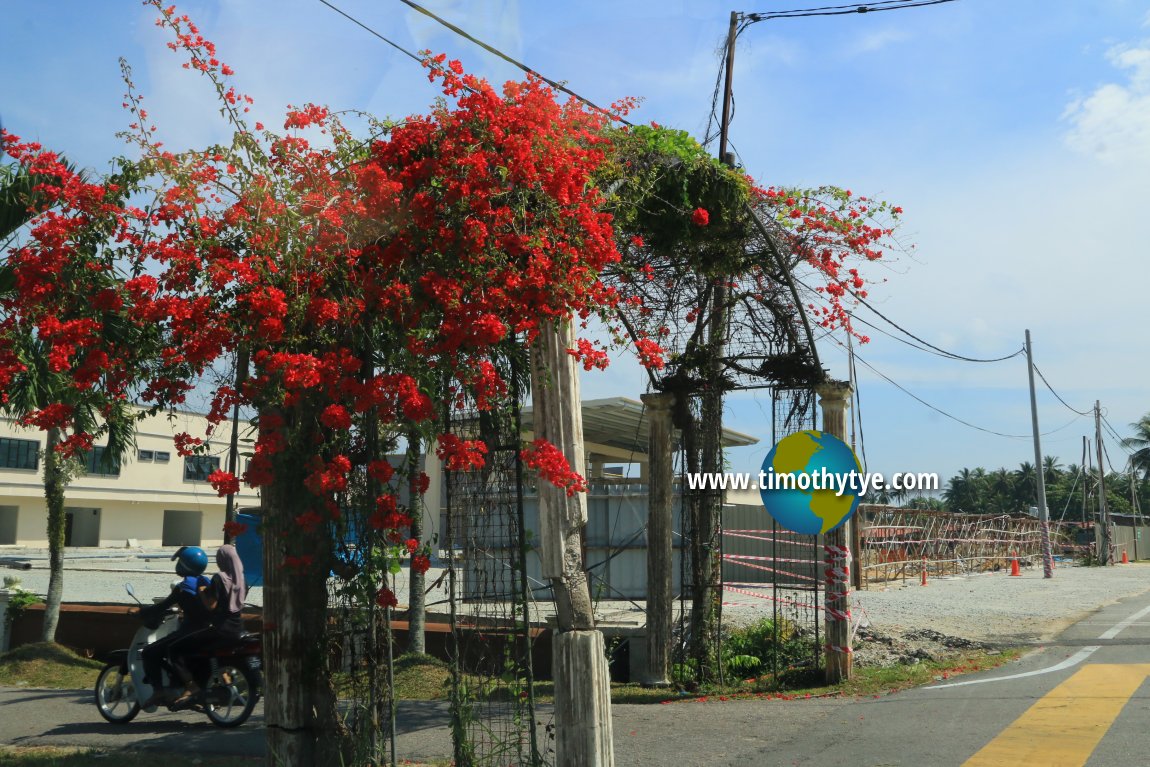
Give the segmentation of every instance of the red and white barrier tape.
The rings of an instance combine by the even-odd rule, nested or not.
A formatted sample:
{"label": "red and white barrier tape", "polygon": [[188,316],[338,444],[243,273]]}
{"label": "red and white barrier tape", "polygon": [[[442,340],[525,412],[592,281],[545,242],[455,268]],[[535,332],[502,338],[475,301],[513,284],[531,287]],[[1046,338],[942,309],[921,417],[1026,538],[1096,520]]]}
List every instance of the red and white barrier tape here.
{"label": "red and white barrier tape", "polygon": [[[796,579],[807,580],[817,582],[818,578],[811,576],[802,574],[783,569],[773,568],[744,561],[735,560],[731,560],[731,563],[745,567],[764,571],[783,574]],[[725,554],[724,559],[728,559]],[[775,560],[779,562],[785,560]]]}

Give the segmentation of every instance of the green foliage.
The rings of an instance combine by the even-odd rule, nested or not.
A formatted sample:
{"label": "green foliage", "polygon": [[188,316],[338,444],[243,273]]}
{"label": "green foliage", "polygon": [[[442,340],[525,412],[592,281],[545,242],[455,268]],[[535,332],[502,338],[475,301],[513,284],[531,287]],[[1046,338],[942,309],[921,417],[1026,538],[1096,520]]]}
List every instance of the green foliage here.
{"label": "green foliage", "polygon": [[[961,470],[946,483],[943,495],[944,506],[947,511],[975,514],[1006,514],[1023,512],[1036,504],[1036,472],[1033,463],[1023,462],[1016,471],[1003,468],[988,471],[981,467]],[[1063,466],[1056,457],[1046,456],[1042,462],[1048,509],[1052,520],[1087,521],[1092,520],[1097,509],[1098,482],[1097,471],[1088,474],[1075,464]],[[1107,473],[1105,481],[1107,505],[1111,513],[1130,514],[1135,511],[1131,499],[1132,474],[1112,471]],[[1136,467],[1133,485],[1139,508],[1146,509],[1150,503],[1150,483],[1138,480]],[[907,506],[911,505],[904,499],[891,496],[888,500]],[[1084,505],[1083,492],[1085,486],[1087,497]]]}
{"label": "green foliage", "polygon": [[[696,270],[709,274],[724,274],[738,272],[729,261],[742,256],[744,243],[749,235],[750,221],[747,206],[751,198],[751,181],[741,172],[727,167],[708,154],[704,148],[684,131],[650,126],[636,126],[618,134],[614,143],[614,162],[606,167],[599,180],[599,186],[610,191],[616,231],[641,238],[653,251],[664,254],[681,253]],[[709,223],[701,226],[692,220],[692,215],[699,207],[708,212]]]}
{"label": "green foliage", "polygon": [[736,675],[746,675],[776,670],[783,671],[813,656],[813,638],[805,637],[794,623],[785,619],[779,619],[777,623],[771,618],[764,618],[747,626],[732,630],[722,643],[723,662],[728,670]]}
{"label": "green foliage", "polygon": [[7,629],[10,629],[14,622],[32,605],[40,603],[44,600],[37,595],[20,587],[20,582],[18,578],[5,577],[3,587],[9,591],[5,620]]}

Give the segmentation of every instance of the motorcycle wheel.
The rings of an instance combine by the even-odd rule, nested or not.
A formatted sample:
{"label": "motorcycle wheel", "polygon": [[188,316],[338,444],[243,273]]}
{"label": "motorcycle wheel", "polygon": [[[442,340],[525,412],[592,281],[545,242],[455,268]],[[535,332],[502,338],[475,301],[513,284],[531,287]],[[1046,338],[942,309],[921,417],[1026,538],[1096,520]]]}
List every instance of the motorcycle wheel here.
{"label": "motorcycle wheel", "polygon": [[205,709],[208,717],[215,725],[225,728],[239,727],[249,718],[258,700],[260,685],[259,672],[242,665],[226,664],[213,671],[204,690]]}
{"label": "motorcycle wheel", "polygon": [[100,673],[95,686],[95,701],[98,711],[105,720],[114,724],[126,724],[134,719],[141,710],[136,695],[136,689],[130,675],[123,673],[118,662],[106,666]]}

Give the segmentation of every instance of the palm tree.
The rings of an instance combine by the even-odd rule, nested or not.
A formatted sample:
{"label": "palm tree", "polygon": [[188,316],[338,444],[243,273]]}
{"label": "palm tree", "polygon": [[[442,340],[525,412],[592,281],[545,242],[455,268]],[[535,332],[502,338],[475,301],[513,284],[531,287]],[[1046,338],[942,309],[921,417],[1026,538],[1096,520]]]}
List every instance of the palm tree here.
{"label": "palm tree", "polygon": [[957,513],[977,513],[981,510],[980,487],[983,478],[976,473],[982,469],[973,472],[967,468],[963,468],[960,473],[949,480],[947,488],[944,492],[943,499],[950,510]]}
{"label": "palm tree", "polygon": [[[67,431],[85,433],[96,437],[108,436],[101,461],[108,470],[116,466],[135,448],[135,409],[122,399],[112,399],[109,403],[92,393],[76,388],[67,373],[52,371],[47,363],[48,355],[42,343],[32,331],[17,339],[17,354],[25,369],[10,384],[2,409],[9,416],[21,420],[50,405],[63,404],[72,409]],[[56,448],[68,435],[64,428],[46,428],[43,479],[46,504],[50,575],[42,633],[43,641],[54,642],[63,590],[63,558],[65,539],[65,488],[78,469],[77,462],[65,462]],[[21,165],[0,165],[0,241],[7,246],[23,226],[34,218],[43,202],[34,188],[42,181]],[[0,296],[12,294],[15,289],[14,276],[8,264],[0,262]]]}
{"label": "palm tree", "polygon": [[1024,461],[1012,475],[1013,487],[1012,500],[1016,508],[1020,507],[1026,509],[1036,504],[1037,492],[1037,474],[1035,465]]}
{"label": "palm tree", "polygon": [[988,478],[988,488],[994,509],[998,513],[1008,513],[1016,509],[1016,480],[1013,473],[1003,468],[999,468],[989,473]]}
{"label": "palm tree", "polygon": [[1150,479],[1150,412],[1129,426],[1135,431],[1134,436],[1129,437],[1122,440],[1123,446],[1133,451],[1131,458],[1134,471],[1141,473],[1144,482]]}
{"label": "palm tree", "polygon": [[[66,404],[72,409],[68,430],[72,433],[85,433],[97,438],[108,436],[101,460],[105,469],[112,470],[134,451],[136,411],[125,400],[118,400],[104,413],[87,393],[75,388],[66,372],[55,372],[49,369],[46,352],[38,339],[26,337],[18,355],[26,368],[10,385],[4,411],[18,421],[52,404]],[[43,482],[46,505],[50,574],[41,641],[54,642],[63,591],[63,559],[65,540],[65,490],[71,479],[80,471],[79,461],[63,459],[57,447],[68,435],[64,428],[51,427],[46,430],[43,470]]]}

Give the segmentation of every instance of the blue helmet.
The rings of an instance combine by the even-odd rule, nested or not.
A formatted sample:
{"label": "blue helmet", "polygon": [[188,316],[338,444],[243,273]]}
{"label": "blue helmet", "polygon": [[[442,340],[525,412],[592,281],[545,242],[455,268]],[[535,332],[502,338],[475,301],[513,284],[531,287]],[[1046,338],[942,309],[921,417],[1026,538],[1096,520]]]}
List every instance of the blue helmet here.
{"label": "blue helmet", "polygon": [[202,548],[195,546],[184,546],[177,550],[172,559],[177,561],[176,568],[177,574],[184,577],[197,576],[203,573],[208,564],[208,556]]}

